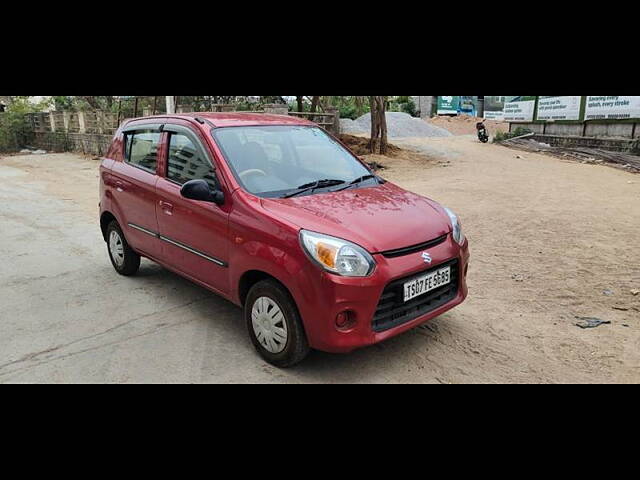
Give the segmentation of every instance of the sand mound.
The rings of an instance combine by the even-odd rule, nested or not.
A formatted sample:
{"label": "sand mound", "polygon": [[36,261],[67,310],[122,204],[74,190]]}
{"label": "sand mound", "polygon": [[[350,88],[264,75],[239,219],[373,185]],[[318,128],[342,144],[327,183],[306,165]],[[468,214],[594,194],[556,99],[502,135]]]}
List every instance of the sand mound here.
{"label": "sand mound", "polygon": [[[454,135],[476,135],[476,123],[484,120],[482,119],[482,118],[466,115],[460,115],[458,116],[437,116],[425,121],[431,125],[445,129]],[[485,120],[484,123],[490,135],[493,136],[499,129],[503,132],[509,132],[509,124],[510,123],[492,120]]]}

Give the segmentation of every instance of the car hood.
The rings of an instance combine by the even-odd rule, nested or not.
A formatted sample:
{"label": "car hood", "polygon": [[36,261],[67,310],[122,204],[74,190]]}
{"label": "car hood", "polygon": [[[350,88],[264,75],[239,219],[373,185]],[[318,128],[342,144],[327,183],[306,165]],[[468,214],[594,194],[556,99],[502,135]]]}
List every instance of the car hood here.
{"label": "car hood", "polygon": [[371,187],[347,189],[339,192],[328,192],[289,198],[262,198],[261,203],[265,209],[301,228],[342,238],[360,245],[372,253],[406,247],[427,241],[447,233],[451,230],[448,218],[440,205],[431,200],[403,189],[389,182]]}

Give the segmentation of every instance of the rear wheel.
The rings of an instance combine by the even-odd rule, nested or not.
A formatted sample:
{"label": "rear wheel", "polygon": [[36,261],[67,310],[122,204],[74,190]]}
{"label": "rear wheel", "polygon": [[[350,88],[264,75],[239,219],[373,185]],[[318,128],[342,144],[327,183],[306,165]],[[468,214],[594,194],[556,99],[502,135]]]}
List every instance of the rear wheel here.
{"label": "rear wheel", "polygon": [[303,360],[310,350],[299,313],[295,304],[289,293],[284,287],[274,280],[263,280],[254,285],[248,293],[244,307],[245,320],[250,337],[256,349],[267,362],[279,367],[286,367],[291,366]]}
{"label": "rear wheel", "polygon": [[140,257],[128,244],[118,223],[114,220],[107,226],[107,243],[109,255],[112,264],[114,268],[119,274],[127,276],[134,275],[138,271],[140,264]]}

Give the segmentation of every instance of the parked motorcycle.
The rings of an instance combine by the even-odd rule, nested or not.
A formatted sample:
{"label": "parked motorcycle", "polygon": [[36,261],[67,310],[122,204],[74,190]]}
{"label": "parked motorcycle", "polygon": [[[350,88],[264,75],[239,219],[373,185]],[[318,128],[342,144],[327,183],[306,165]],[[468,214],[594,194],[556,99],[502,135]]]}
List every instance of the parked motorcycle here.
{"label": "parked motorcycle", "polygon": [[477,125],[476,126],[478,138],[482,143],[485,143],[489,140],[489,136],[485,127],[484,122],[479,122],[475,124]]}

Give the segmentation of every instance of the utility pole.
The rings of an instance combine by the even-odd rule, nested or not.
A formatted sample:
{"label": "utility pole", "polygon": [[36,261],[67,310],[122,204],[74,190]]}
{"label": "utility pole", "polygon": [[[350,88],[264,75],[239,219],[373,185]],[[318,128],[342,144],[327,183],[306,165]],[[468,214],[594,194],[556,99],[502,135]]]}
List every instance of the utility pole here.
{"label": "utility pole", "polygon": [[166,110],[167,114],[173,114],[175,113],[175,109],[174,96],[166,96]]}

